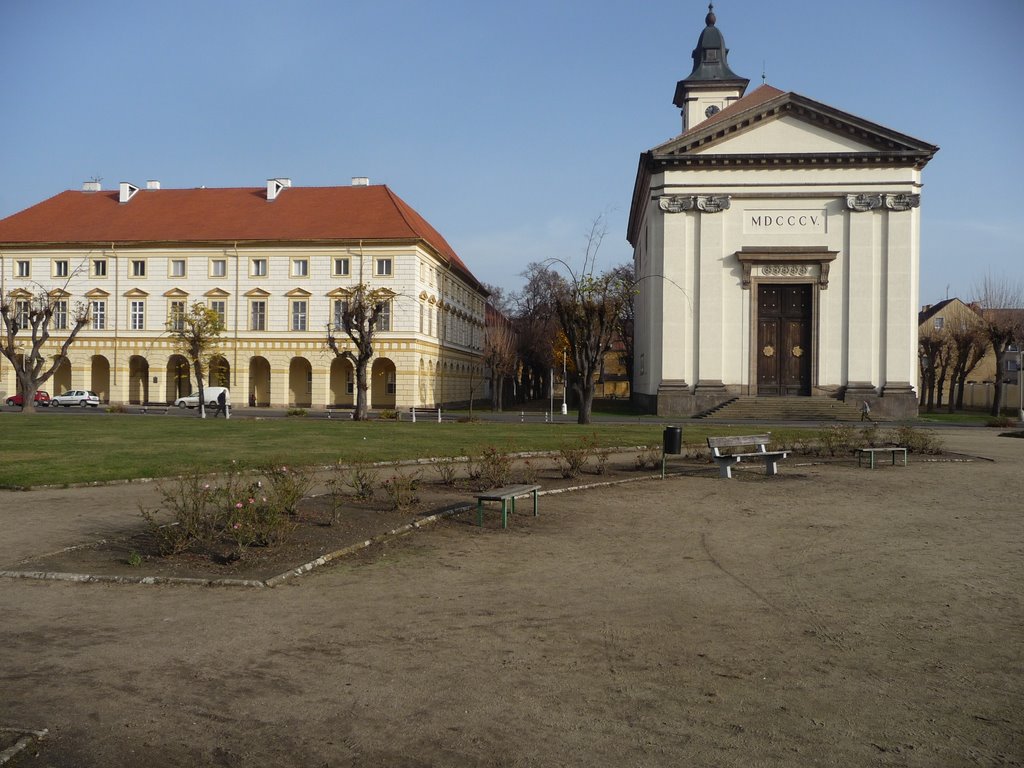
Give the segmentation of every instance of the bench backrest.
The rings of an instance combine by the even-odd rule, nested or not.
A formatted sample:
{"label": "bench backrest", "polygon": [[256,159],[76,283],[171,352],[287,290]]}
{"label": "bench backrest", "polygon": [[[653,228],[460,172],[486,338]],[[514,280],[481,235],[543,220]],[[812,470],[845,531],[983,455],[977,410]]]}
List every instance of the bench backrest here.
{"label": "bench backrest", "polygon": [[716,437],[707,437],[707,445],[712,449],[715,455],[721,455],[721,448],[736,449],[748,446],[757,446],[758,452],[765,452],[767,446],[771,441],[771,434],[762,434],[760,435],[734,436]]}

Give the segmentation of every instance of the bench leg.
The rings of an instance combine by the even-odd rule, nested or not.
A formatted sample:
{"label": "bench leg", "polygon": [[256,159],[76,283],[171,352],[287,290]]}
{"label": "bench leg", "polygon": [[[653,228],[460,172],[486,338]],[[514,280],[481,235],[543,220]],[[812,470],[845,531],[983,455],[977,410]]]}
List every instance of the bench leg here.
{"label": "bench leg", "polygon": [[777,474],[777,461],[773,459],[766,459],[766,475],[773,476]]}
{"label": "bench leg", "polygon": [[482,527],[483,523],[483,504],[482,500],[478,499],[477,509],[478,517],[478,527]]}
{"label": "bench leg", "polygon": [[538,507],[538,491],[534,489],[533,494],[533,513],[534,517],[539,516]]}
{"label": "bench leg", "polygon": [[502,528],[505,529],[507,528],[508,513],[507,503],[507,499],[502,499],[501,504],[501,512]]}
{"label": "bench leg", "polygon": [[[719,465],[720,477],[730,479],[732,478],[732,466],[738,462],[738,459],[731,459],[727,457],[723,457],[716,459]],[[721,458],[726,458],[727,460],[723,461]]]}

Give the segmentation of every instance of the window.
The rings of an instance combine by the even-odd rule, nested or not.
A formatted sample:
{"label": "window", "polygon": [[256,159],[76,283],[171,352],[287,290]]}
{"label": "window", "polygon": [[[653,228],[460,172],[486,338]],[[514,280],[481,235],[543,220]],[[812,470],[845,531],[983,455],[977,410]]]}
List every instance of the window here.
{"label": "window", "polygon": [[185,330],[185,302],[180,300],[169,301],[168,329],[173,332],[180,332]]}
{"label": "window", "polygon": [[944,326],[944,317],[934,317],[934,330],[942,330]]}
{"label": "window", "polygon": [[347,379],[346,388],[347,394],[351,395],[354,394],[355,387],[354,374],[350,368],[347,375]]}
{"label": "window", "polygon": [[333,261],[333,276],[348,276],[350,273],[350,259],[346,257],[344,258],[335,258]]}
{"label": "window", "polygon": [[292,277],[309,277],[309,261],[306,259],[294,259],[292,262]]}
{"label": "window", "polygon": [[183,259],[171,259],[170,264],[169,277],[186,277],[186,261]]}
{"label": "window", "polygon": [[391,331],[391,301],[385,301],[383,304],[383,310],[379,318],[377,325],[377,330],[382,331]]}
{"label": "window", "polygon": [[305,300],[293,300],[291,303],[291,331],[307,331],[307,310],[308,302]]}
{"label": "window", "polygon": [[226,277],[226,265],[227,263],[225,259],[212,259],[210,265],[210,276],[216,278]]}
{"label": "window", "polygon": [[68,330],[68,303],[65,299],[54,302],[53,310],[52,325],[55,330]]}
{"label": "window", "polygon": [[17,260],[17,276],[25,278],[31,276],[31,262],[28,260]]}
{"label": "window", "polygon": [[268,267],[266,258],[257,258],[251,260],[251,276],[256,277],[263,277],[267,276],[267,271]]}
{"label": "window", "polygon": [[250,330],[258,331],[262,331],[266,330],[266,318],[267,306],[265,300],[253,300],[250,305],[251,313]]}
{"label": "window", "polygon": [[54,263],[54,277],[69,277],[69,262],[66,260],[56,260]]}
{"label": "window", "polygon": [[396,395],[396,377],[394,371],[390,371],[387,375],[386,380],[386,394],[391,395]]}
{"label": "window", "polygon": [[217,315],[222,328],[226,328],[226,302],[223,300],[211,300],[209,304],[210,309]]}
{"label": "window", "polygon": [[145,330],[145,302],[141,300],[134,300],[130,302],[130,330]]}
{"label": "window", "polygon": [[103,300],[95,300],[91,302],[91,330],[104,330],[106,327],[105,318],[106,320],[106,302]]}
{"label": "window", "polygon": [[17,300],[15,307],[15,319],[19,328],[27,328],[30,324],[30,316],[31,302],[28,300]]}
{"label": "window", "polygon": [[132,277],[146,277],[146,261],[142,259],[131,260]]}
{"label": "window", "polygon": [[335,300],[333,303],[333,327],[335,331],[344,330],[344,323],[343,319],[344,315],[348,310],[349,302],[346,300]]}
{"label": "window", "polygon": [[375,261],[375,274],[378,276],[391,276],[393,272],[393,260],[390,258],[377,258]]}
{"label": "window", "polygon": [[107,259],[92,259],[92,277],[102,278],[107,276]]}

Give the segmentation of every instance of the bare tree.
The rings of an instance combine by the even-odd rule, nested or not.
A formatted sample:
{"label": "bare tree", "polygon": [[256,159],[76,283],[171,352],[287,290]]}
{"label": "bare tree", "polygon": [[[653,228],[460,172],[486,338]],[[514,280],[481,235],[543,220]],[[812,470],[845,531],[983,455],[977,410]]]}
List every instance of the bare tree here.
{"label": "bare tree", "polygon": [[514,296],[515,311],[513,317],[513,328],[515,333],[519,362],[519,395],[524,399],[542,397],[545,391],[544,383],[554,363],[552,340],[557,332],[559,325],[555,309],[555,295],[564,289],[564,279],[548,266],[534,262],[529,264],[521,275],[527,279],[523,289]]}
{"label": "bare tree", "polygon": [[620,312],[615,320],[615,337],[622,343],[622,351],[619,360],[627,376],[631,394],[633,390],[634,331],[635,327],[634,297],[637,293],[634,266],[631,262],[614,267],[611,271],[615,276],[615,288],[622,292]]}
{"label": "bare tree", "polygon": [[947,316],[945,324],[948,335],[948,346],[952,369],[948,402],[948,412],[953,413],[955,409],[962,409],[966,379],[986,355],[988,345],[987,338],[981,326],[981,318],[972,307]]}
{"label": "bare tree", "polygon": [[504,381],[515,372],[518,360],[516,335],[511,322],[503,313],[489,303],[485,307],[486,313],[485,332],[483,344],[483,362],[489,368],[491,384],[492,410],[499,413],[503,408]]}
{"label": "bare tree", "polygon": [[194,302],[187,310],[173,311],[167,325],[167,329],[176,349],[191,361],[198,389],[198,414],[200,418],[206,418],[205,402],[204,372],[210,360],[219,353],[219,339],[224,327],[219,314],[201,302]]}
{"label": "bare tree", "polygon": [[975,286],[975,301],[981,309],[982,327],[995,356],[996,369],[994,397],[990,414],[997,417],[1002,410],[1004,397],[1003,379],[1001,372],[1005,369],[1010,347],[1015,343],[1024,342],[1024,285],[1018,280],[998,279],[988,274]]}
{"label": "bare tree", "polygon": [[[395,294],[390,290],[370,287],[364,283],[360,283],[352,288],[348,299],[341,304],[341,310],[327,326],[326,344],[336,357],[347,360],[353,365],[355,372],[356,403],[353,420],[365,420],[368,416],[367,393],[369,386],[367,367],[374,354],[373,344],[375,336],[386,310]],[[343,330],[353,344],[354,350],[341,348],[335,334],[336,330]]]}
{"label": "bare tree", "polygon": [[597,253],[607,231],[603,217],[598,217],[592,224],[588,235],[581,268],[577,273],[565,261],[559,261],[569,274],[555,294],[556,313],[567,340],[569,352],[575,365],[576,373],[572,385],[579,399],[578,424],[591,424],[591,415],[596,379],[605,354],[610,351],[618,317],[626,294],[621,279],[613,269],[598,275],[594,274]]}
{"label": "bare tree", "polygon": [[[64,288],[48,291],[37,284],[32,292],[20,287],[0,296],[0,318],[3,324],[3,337],[0,341],[0,353],[13,365],[23,399],[22,413],[35,413],[35,393],[68,358],[67,353],[79,332],[89,322],[89,304],[80,301],[69,311],[65,281]],[[59,335],[66,331],[67,335],[59,344],[57,352],[48,360],[42,350],[51,340],[52,332]],[[27,339],[25,331],[31,331]]]}

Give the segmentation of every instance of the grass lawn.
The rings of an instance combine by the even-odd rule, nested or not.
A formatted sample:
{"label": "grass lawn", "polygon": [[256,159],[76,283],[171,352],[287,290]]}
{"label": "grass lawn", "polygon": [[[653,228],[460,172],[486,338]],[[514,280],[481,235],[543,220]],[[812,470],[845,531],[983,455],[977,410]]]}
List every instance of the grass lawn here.
{"label": "grass lawn", "polygon": [[[300,465],[322,465],[342,461],[390,461],[424,457],[477,454],[488,445],[507,452],[555,450],[589,436],[602,446],[662,445],[661,425],[603,425],[491,423],[417,423],[386,421],[309,420],[289,418],[261,420],[245,419],[170,419],[62,414],[60,418],[4,417],[0,429],[0,487],[22,487],[174,475],[198,464],[213,471],[224,469],[233,461],[249,466],[272,461]],[[687,442],[702,442],[707,431],[685,429]]]}

